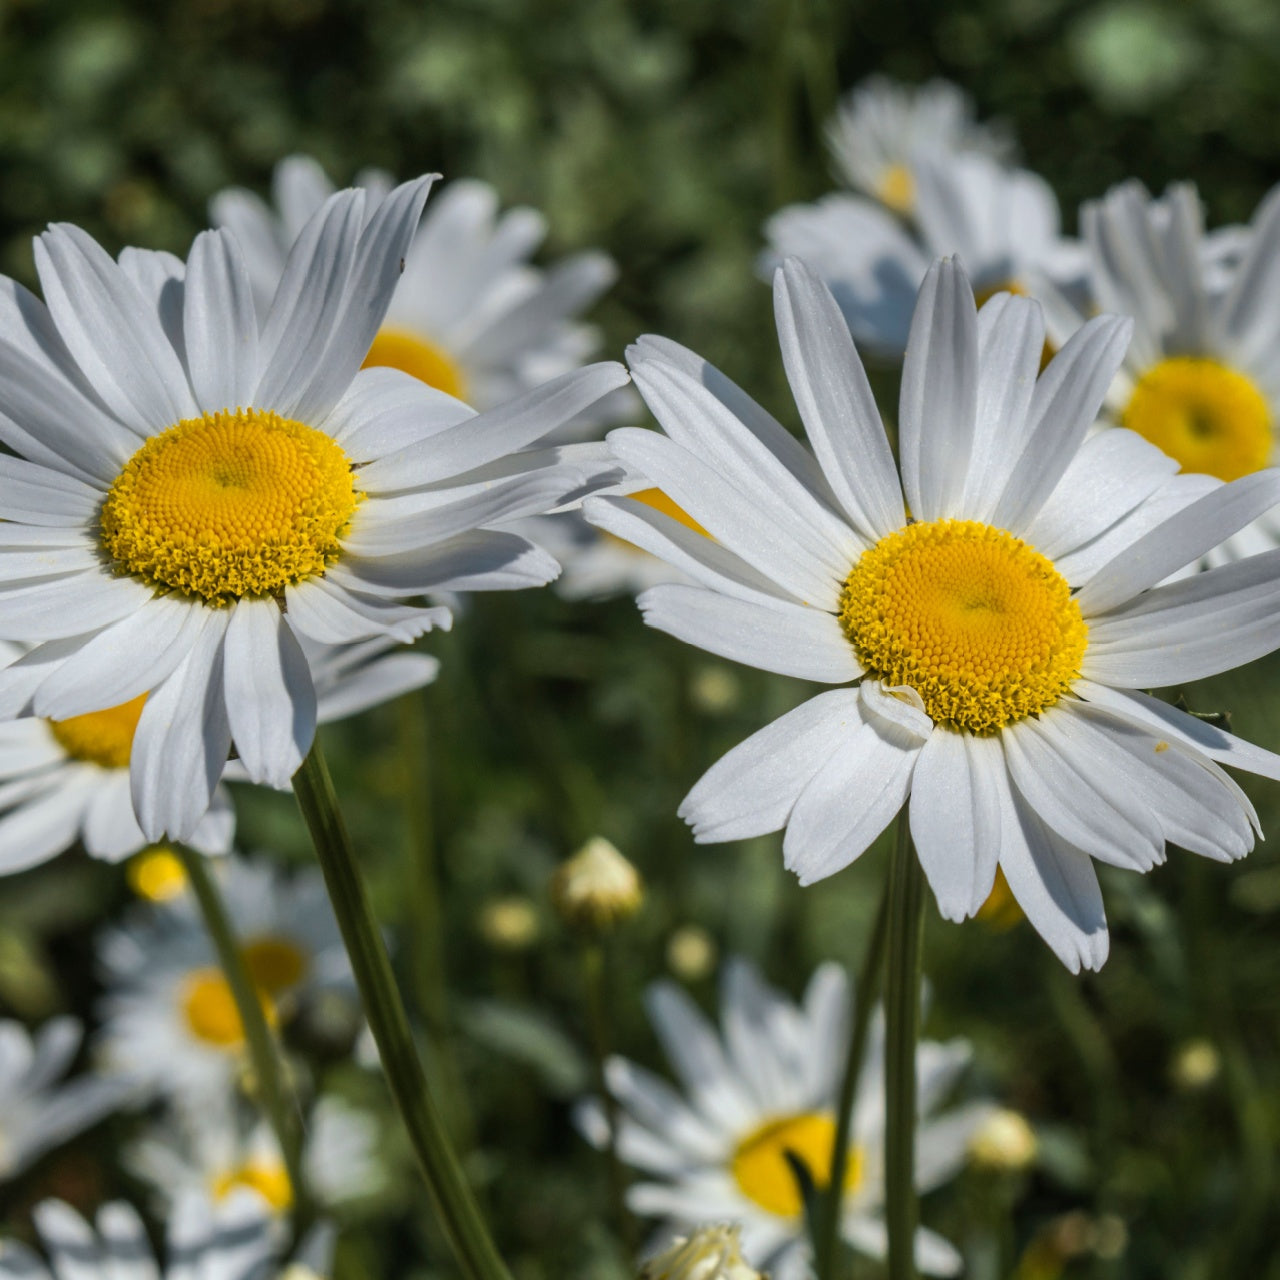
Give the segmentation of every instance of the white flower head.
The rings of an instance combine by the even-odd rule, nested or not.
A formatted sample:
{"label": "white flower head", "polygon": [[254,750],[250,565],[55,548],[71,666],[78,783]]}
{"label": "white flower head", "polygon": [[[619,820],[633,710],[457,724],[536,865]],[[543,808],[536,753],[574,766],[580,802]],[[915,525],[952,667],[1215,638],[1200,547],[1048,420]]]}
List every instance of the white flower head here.
{"label": "white flower head", "polygon": [[1042,276],[1069,285],[1083,272],[1083,255],[1079,243],[1061,236],[1059,207],[1050,186],[1029,170],[1007,168],[986,154],[936,154],[918,156],[911,169],[915,198],[914,230],[907,228],[875,201],[843,193],[831,194],[812,204],[791,205],[774,214],[765,226],[770,248],[762,255],[762,267],[770,273],[788,256],[800,257],[825,281],[834,295],[856,340],[881,356],[900,357],[905,348],[918,290],[931,264],[938,256],[957,255],[981,300],[1001,291],[1031,293]]}
{"label": "white flower head", "polygon": [[[447,183],[431,203],[406,252],[403,273],[365,363],[398,368],[478,408],[488,409],[579,366],[599,348],[599,333],[577,320],[613,282],[617,271],[607,254],[592,251],[570,255],[545,271],[529,262],[548,231],[542,214],[523,206],[499,214],[497,191],[480,180],[462,179]],[[232,229],[246,247],[246,259],[261,315],[266,313],[290,249],[308,219],[333,192],[333,184],[315,159],[295,154],[275,166],[272,205],[245,189],[229,189],[214,196],[210,209],[212,223]],[[393,186],[390,176],[375,169],[357,175],[356,185],[367,191],[371,211]],[[614,398],[593,409],[590,421],[614,420],[632,397]]]}
{"label": "white flower head", "polygon": [[[681,987],[664,981],[647,992],[648,1013],[681,1086],[679,1092],[642,1067],[616,1056],[607,1063],[606,1083],[622,1111],[617,1138],[618,1156],[646,1176],[629,1190],[628,1203],[636,1213],[660,1219],[681,1235],[699,1222],[717,1221],[739,1225],[744,1260],[778,1280],[804,1280],[810,1259],[801,1192],[786,1153],[805,1163],[816,1188],[828,1185],[850,1013],[850,995],[844,970],[830,963],[815,970],[800,1006],[766,984],[752,964],[734,957],[723,970],[719,1036]],[[842,1235],[855,1249],[874,1257],[884,1256],[883,1108],[884,1022],[879,1010],[872,1016],[867,1051],[855,1098],[841,1224]],[[965,1163],[968,1139],[992,1109],[981,1102],[933,1115],[969,1060],[967,1044],[922,1041],[917,1048],[918,1129],[916,1187],[925,1192],[951,1179]],[[917,1265],[931,1275],[953,1275],[960,1269],[960,1255],[939,1235],[921,1227],[916,1236]],[[602,1107],[594,1100],[578,1109],[579,1124],[590,1141],[603,1146],[609,1134]]]}
{"label": "white flower head", "polygon": [[827,129],[827,138],[839,175],[852,187],[872,197],[899,215],[912,216],[917,202],[912,167],[920,157],[977,152],[1007,164],[1015,149],[1007,130],[998,124],[978,124],[973,100],[957,85],[937,78],[919,86],[904,85],[882,75],[872,75],[844,96]]}
{"label": "white flower head", "polygon": [[[138,906],[124,924],[106,931],[98,944],[99,965],[108,990],[101,1003],[102,1023],[96,1042],[103,1070],[185,1104],[201,1107],[228,1094],[246,1065],[244,1027],[191,893]],[[312,868],[287,876],[268,862],[227,857],[214,868],[249,971],[270,1022],[280,1026],[298,1016],[321,992],[351,990],[350,970],[321,876]]]}
{"label": "white flower head", "polygon": [[219,230],[199,235],[185,264],[169,255],[126,250],[118,263],[75,226],[54,225],[36,243],[45,305],[8,280],[0,291],[0,439],[19,456],[0,458],[0,638],[37,646],[0,674],[0,714],[60,719],[122,705],[147,694],[133,740],[130,785],[140,827],[148,839],[189,837],[204,816],[232,745],[253,781],[286,787],[313,741],[317,698],[301,640],[339,645],[386,637],[405,642],[451,619],[447,609],[412,603],[427,591],[525,588],[553,579],[559,566],[528,540],[486,526],[556,508],[594,474],[533,443],[626,381],[620,365],[598,365],[568,373],[482,416],[396,369],[360,369],[391,298],[431,180],[397,186],[368,216],[364,191],[339,192],[324,202],[294,243],[267,316],[258,319],[245,260],[233,234]]}
{"label": "white flower head", "polygon": [[804,264],[790,259],[775,277],[775,302],[784,362],[812,453],[725,377],[685,348],[645,338],[629,353],[636,382],[665,431],[616,430],[608,441],[713,535],[710,539],[624,497],[590,499],[587,518],[682,567],[699,585],[654,587],[639,598],[648,623],[720,656],[841,688],[816,696],[750,738],[708,771],[680,807],[699,841],[737,840],[785,828],[784,860],[805,885],[837,872],[860,855],[905,804],[919,857],[944,917],[960,921],[983,905],[999,867],[1025,915],[1072,970],[1104,963],[1109,937],[1093,859],[1144,872],[1165,859],[1167,843],[1225,862],[1252,849],[1258,818],[1221,763],[1280,779],[1280,758],[1141,692],[1226,671],[1280,646],[1280,550],[1173,583],[1164,580],[1280,501],[1280,472],[1260,472],[1202,494],[1163,453],[1128,431],[1089,432],[1125,351],[1132,322],[1105,315],[1089,321],[1039,374],[1044,332],[1038,303],[1000,293],[977,312],[967,277],[954,259],[937,262],[923,285],[906,354],[898,416],[900,476],[863,369],[831,293]]}
{"label": "white flower head", "polygon": [[[1133,316],[1134,338],[1106,394],[1105,409],[1110,421],[1134,431],[1163,450],[1207,490],[1218,480],[1230,481],[1280,463],[1280,186],[1261,203],[1249,229],[1229,228],[1207,236],[1199,197],[1192,183],[1173,184],[1157,199],[1137,181],[1126,182],[1081,207],[1081,232],[1088,251],[1087,305],[1077,306],[1049,286],[1043,288],[1051,339],[1062,343],[1086,321],[1086,313],[1095,308]],[[1211,564],[1272,548],[1280,541],[1280,513],[1270,512],[1239,531],[1206,558]]]}
{"label": "white flower head", "polygon": [[0,1020],[0,1185],[16,1176],[47,1152],[99,1121],[126,1101],[131,1091],[117,1082],[88,1076],[61,1082],[79,1049],[83,1032],[79,1023],[72,1017],[58,1017],[44,1024],[33,1036],[18,1021]]}
{"label": "white flower head", "polygon": [[257,1196],[241,1193],[217,1205],[200,1196],[183,1196],[169,1219],[167,1231],[168,1265],[161,1271],[139,1214],[126,1202],[111,1202],[100,1208],[92,1225],[62,1201],[46,1200],[34,1207],[33,1218],[50,1265],[25,1245],[13,1240],[0,1240],[0,1280],[116,1280],[187,1280],[194,1275],[219,1280],[267,1280],[280,1249],[280,1233]]}
{"label": "white flower head", "polygon": [[664,1249],[645,1263],[640,1270],[640,1280],[763,1280],[759,1272],[741,1259],[740,1228],[735,1225],[717,1224],[698,1228],[689,1237],[677,1237]]}

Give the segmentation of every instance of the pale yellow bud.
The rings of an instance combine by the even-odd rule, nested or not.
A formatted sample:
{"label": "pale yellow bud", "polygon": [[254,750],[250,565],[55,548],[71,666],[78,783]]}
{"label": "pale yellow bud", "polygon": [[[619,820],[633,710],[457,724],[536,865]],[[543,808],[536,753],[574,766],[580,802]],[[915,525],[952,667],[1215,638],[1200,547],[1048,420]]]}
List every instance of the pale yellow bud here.
{"label": "pale yellow bud", "polygon": [[733,710],[740,704],[742,696],[740,680],[734,672],[720,665],[707,665],[698,669],[692,677],[689,689],[690,699],[699,710],[712,715],[721,715]]}
{"label": "pale yellow bud", "polygon": [[1189,1091],[1201,1089],[1212,1083],[1219,1075],[1221,1068],[1220,1053],[1208,1039],[1194,1038],[1181,1045],[1174,1055],[1170,1068],[1171,1076],[1176,1087]]}
{"label": "pale yellow bud", "polygon": [[675,930],[668,940],[666,951],[667,964],[673,973],[685,982],[696,982],[706,977],[714,968],[717,957],[717,949],[715,941],[707,931],[698,925],[685,925]]}
{"label": "pale yellow bud", "polygon": [[558,868],[551,882],[551,901],[563,920],[572,927],[596,933],[607,932],[637,911],[643,902],[643,886],[636,868],[605,838],[594,837]]}
{"label": "pale yellow bud", "polygon": [[485,941],[497,950],[520,951],[529,948],[537,939],[540,930],[537,911],[532,901],[525,897],[512,896],[491,900],[482,907],[478,921],[479,930]]}
{"label": "pale yellow bud", "polygon": [[1034,1131],[1024,1116],[1014,1110],[995,1109],[974,1133],[969,1144],[969,1154],[975,1164],[986,1169],[1015,1172],[1028,1168],[1036,1159],[1038,1144]]}
{"label": "pale yellow bud", "polygon": [[761,1274],[743,1260],[740,1249],[740,1228],[736,1225],[714,1225],[700,1228],[688,1237],[676,1237],[667,1249],[644,1264],[640,1272],[640,1280],[763,1280]]}

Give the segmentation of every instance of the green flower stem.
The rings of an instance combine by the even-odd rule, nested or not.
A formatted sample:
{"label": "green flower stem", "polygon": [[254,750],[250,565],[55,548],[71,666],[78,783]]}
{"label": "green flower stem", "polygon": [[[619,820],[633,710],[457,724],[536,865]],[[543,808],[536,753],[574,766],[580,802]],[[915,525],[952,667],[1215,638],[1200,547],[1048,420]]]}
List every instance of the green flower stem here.
{"label": "green flower stem", "polygon": [[820,1280],[834,1280],[839,1232],[852,1127],[852,1114],[864,1056],[871,1014],[883,964],[888,917],[889,881],[886,877],[871,933],[865,949],[853,994],[853,1015],[848,1050],[836,1112],[836,1127],[829,1177],[819,1224],[819,1236],[815,1243],[816,1273]]}
{"label": "green flower stem", "polygon": [[886,986],[886,1101],[885,1182],[889,1280],[916,1280],[913,1240],[919,1212],[914,1181],[914,1148],[917,1105],[916,1050],[919,1027],[924,894],[923,874],[910,837],[906,806],[898,817],[897,843],[890,874],[888,918],[888,960]]}
{"label": "green flower stem", "polygon": [[602,1100],[609,1131],[606,1155],[608,1166],[609,1192],[614,1218],[620,1238],[629,1255],[636,1250],[635,1224],[625,1204],[626,1174],[617,1153],[617,1139],[619,1120],[617,1104],[607,1084],[605,1065],[609,1056],[608,1007],[605,985],[605,947],[601,941],[585,941],[582,948],[582,963],[587,1016],[589,1026],[596,1088]]}
{"label": "green flower stem", "polygon": [[310,1217],[301,1159],[301,1124],[296,1102],[288,1095],[278,1046],[245,963],[244,955],[218,886],[203,855],[176,841],[172,846],[183,865],[234,1000],[243,1027],[259,1097],[279,1143],[294,1197],[296,1220],[301,1227]]}
{"label": "green flower stem", "polygon": [[509,1280],[509,1274],[489,1234],[430,1093],[377,922],[360,874],[318,739],[293,779],[294,791],[314,845],[394,1101],[404,1123],[437,1214],[462,1271],[471,1280]]}

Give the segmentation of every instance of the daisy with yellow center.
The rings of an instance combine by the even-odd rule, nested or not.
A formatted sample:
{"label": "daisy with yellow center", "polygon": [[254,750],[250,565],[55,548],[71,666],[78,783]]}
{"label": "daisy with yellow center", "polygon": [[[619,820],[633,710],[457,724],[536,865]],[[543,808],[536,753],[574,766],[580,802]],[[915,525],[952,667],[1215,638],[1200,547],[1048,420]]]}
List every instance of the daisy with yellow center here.
{"label": "daisy with yellow center", "polygon": [[[1157,199],[1133,180],[1082,206],[1081,225],[1088,252],[1088,297],[1098,306],[1134,317],[1135,338],[1105,397],[1107,417],[1163,450],[1184,477],[1183,492],[1189,502],[1219,481],[1231,482],[1275,465],[1280,424],[1280,366],[1276,359],[1280,309],[1275,290],[1280,278],[1280,193],[1273,192],[1259,208],[1247,233],[1233,237],[1235,252],[1225,258],[1204,229],[1199,196],[1191,183],[1174,184]],[[1205,556],[1206,564],[1217,564],[1275,546],[1280,540],[1280,512],[1267,512]],[[1049,287],[1051,336],[1061,342],[1086,320],[1083,311]]]}
{"label": "daisy with yellow center", "polygon": [[680,807],[699,841],[736,840],[785,828],[784,862],[808,885],[855,860],[905,805],[920,860],[944,917],[958,921],[977,912],[992,892],[998,868],[1025,915],[1069,968],[1101,966],[1109,943],[1093,858],[1142,871],[1163,860],[1168,842],[1219,861],[1242,857],[1254,845],[1256,814],[1220,763],[1280,778],[1279,758],[1140,692],[1215,674],[1280,646],[1280,550],[1179,583],[1166,580],[1280,501],[1280,473],[1264,471],[1189,491],[1167,456],[1129,431],[1089,432],[1126,349],[1131,323],[1108,315],[1091,319],[1040,373],[1044,326],[1038,302],[1002,292],[977,311],[968,279],[955,259],[935,263],[922,287],[904,363],[896,463],[858,357],[832,295],[812,271],[793,258],[775,276],[775,306],[784,361],[812,452],[695,354],[644,338],[629,353],[635,381],[666,433],[616,431],[608,439],[624,464],[647,476],[712,536],[622,497],[589,499],[587,518],[670,562],[696,584],[653,587],[639,601],[648,623],[721,656],[842,688],[817,695],[743,743],[705,774]]}
{"label": "daisy with yellow center", "polygon": [[36,243],[44,305],[12,285],[0,301],[0,336],[8,353],[0,386],[0,439],[17,455],[0,458],[0,588],[5,594],[0,637],[31,647],[0,673],[0,717],[34,716],[57,725],[60,745],[101,768],[129,769],[129,792],[145,839],[191,839],[199,829],[233,747],[243,778],[286,788],[312,743],[318,711],[311,656],[316,647],[401,642],[450,622],[449,610],[420,603],[427,591],[537,586],[556,576],[555,562],[528,540],[487,526],[545,511],[613,473],[597,458],[573,466],[557,450],[528,448],[627,380],[616,364],[570,371],[486,416],[394,368],[361,368],[382,325],[431,184],[425,177],[368,199],[361,189],[320,198],[282,261],[269,304],[259,312],[245,252],[231,231],[198,236],[187,261],[128,249],[117,263],[77,227],[53,226]]}
{"label": "daisy with yellow center", "polygon": [[[803,1163],[817,1188],[828,1186],[850,999],[844,971],[826,964],[814,973],[800,1006],[766,984],[750,963],[734,957],[723,972],[719,1036],[683,990],[672,983],[657,983],[646,995],[650,1017],[678,1078],[679,1092],[639,1066],[617,1057],[607,1064],[607,1083],[622,1113],[616,1142],[620,1158],[642,1174],[627,1197],[634,1212],[663,1220],[670,1230],[682,1233],[701,1221],[725,1222],[740,1227],[743,1258],[779,1280],[811,1274],[801,1192],[789,1157]],[[844,1184],[842,1234],[853,1247],[873,1257],[883,1257],[883,1021],[876,1014],[852,1116],[852,1141]],[[958,1042],[920,1044],[917,1057],[919,1098],[923,1116],[919,1140],[919,1188],[927,1190],[952,1178],[965,1162],[967,1145],[992,1108],[976,1103],[936,1116],[930,1114],[952,1087],[968,1059],[968,1046]],[[956,1275],[961,1258],[946,1240],[923,1228],[915,1241],[920,1268],[931,1275]],[[609,1134],[603,1110],[595,1100],[579,1108],[578,1121],[587,1137],[601,1146]]]}

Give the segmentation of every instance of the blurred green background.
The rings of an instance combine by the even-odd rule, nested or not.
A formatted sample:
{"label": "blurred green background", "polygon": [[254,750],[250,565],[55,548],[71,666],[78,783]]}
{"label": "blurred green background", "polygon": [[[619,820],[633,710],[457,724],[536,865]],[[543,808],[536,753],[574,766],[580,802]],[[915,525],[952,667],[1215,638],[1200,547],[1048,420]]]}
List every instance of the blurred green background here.
{"label": "blurred green background", "polygon": [[[1015,128],[1025,162],[1056,186],[1070,228],[1077,203],[1124,177],[1197,180],[1212,224],[1245,218],[1280,171],[1280,7],[1271,0],[986,0],[981,4],[563,0],[412,4],[383,0],[183,0],[168,4],[6,1],[0,9],[0,269],[31,283],[30,237],[53,218],[83,224],[114,250],[128,243],[185,251],[213,191],[233,182],[264,190],[274,162],[294,150],[312,153],[341,181],[365,165],[488,179],[507,202],[537,205],[551,222],[546,257],[592,245],[616,257],[621,280],[596,312],[611,357],[641,331],[661,332],[699,349],[794,426],[774,341],[769,293],[753,274],[761,222],[782,202],[816,196],[832,185],[820,130],[839,92],[873,71],[915,82],[943,74]],[[670,970],[670,940],[683,925],[704,928],[720,952],[746,952],[793,993],[827,957],[856,966],[886,860],[881,847],[837,878],[802,892],[782,869],[778,839],[696,849],[674,812],[681,795],[721,753],[807,694],[803,684],[728,667],[643,628],[631,602],[568,606],[548,591],[473,601],[451,634],[423,642],[445,662],[436,687],[325,736],[351,822],[395,937],[407,986],[431,949],[403,868],[412,830],[429,831],[441,868],[445,906],[438,936],[451,982],[452,1023],[479,1144],[471,1163],[519,1280],[628,1274],[610,1230],[598,1160],[570,1128],[567,1104],[588,1082],[577,948],[546,907],[546,881],[555,863],[596,832],[610,837],[644,872],[649,899],[619,939],[612,969],[616,1047],[658,1065],[638,997],[644,983]],[[1178,852],[1150,877],[1102,873],[1114,942],[1101,976],[1072,979],[1028,928],[928,922],[925,965],[934,993],[928,1033],[969,1036],[977,1050],[970,1085],[1028,1113],[1041,1137],[1038,1165],[1022,1175],[970,1174],[925,1203],[925,1219],[968,1251],[972,1277],[1280,1278],[1280,936],[1280,861],[1267,844],[1227,869]],[[74,856],[0,885],[0,1011],[35,1019],[60,1006],[87,1012],[94,994],[88,930],[126,900],[119,874]],[[407,1171],[395,1191],[355,1220],[343,1242],[357,1275],[449,1275],[451,1269]],[[0,1208],[11,1220],[50,1189],[85,1202],[124,1186],[108,1155],[124,1120],[3,1190]],[[1231,711],[1237,732],[1280,750],[1280,662],[1183,691],[1193,709]],[[302,862],[311,856],[291,799],[239,791],[243,844]],[[536,927],[499,945],[488,908],[506,896],[528,900]],[[1245,779],[1268,833],[1280,833],[1280,786]],[[693,982],[700,999],[714,1004],[714,975]]]}

